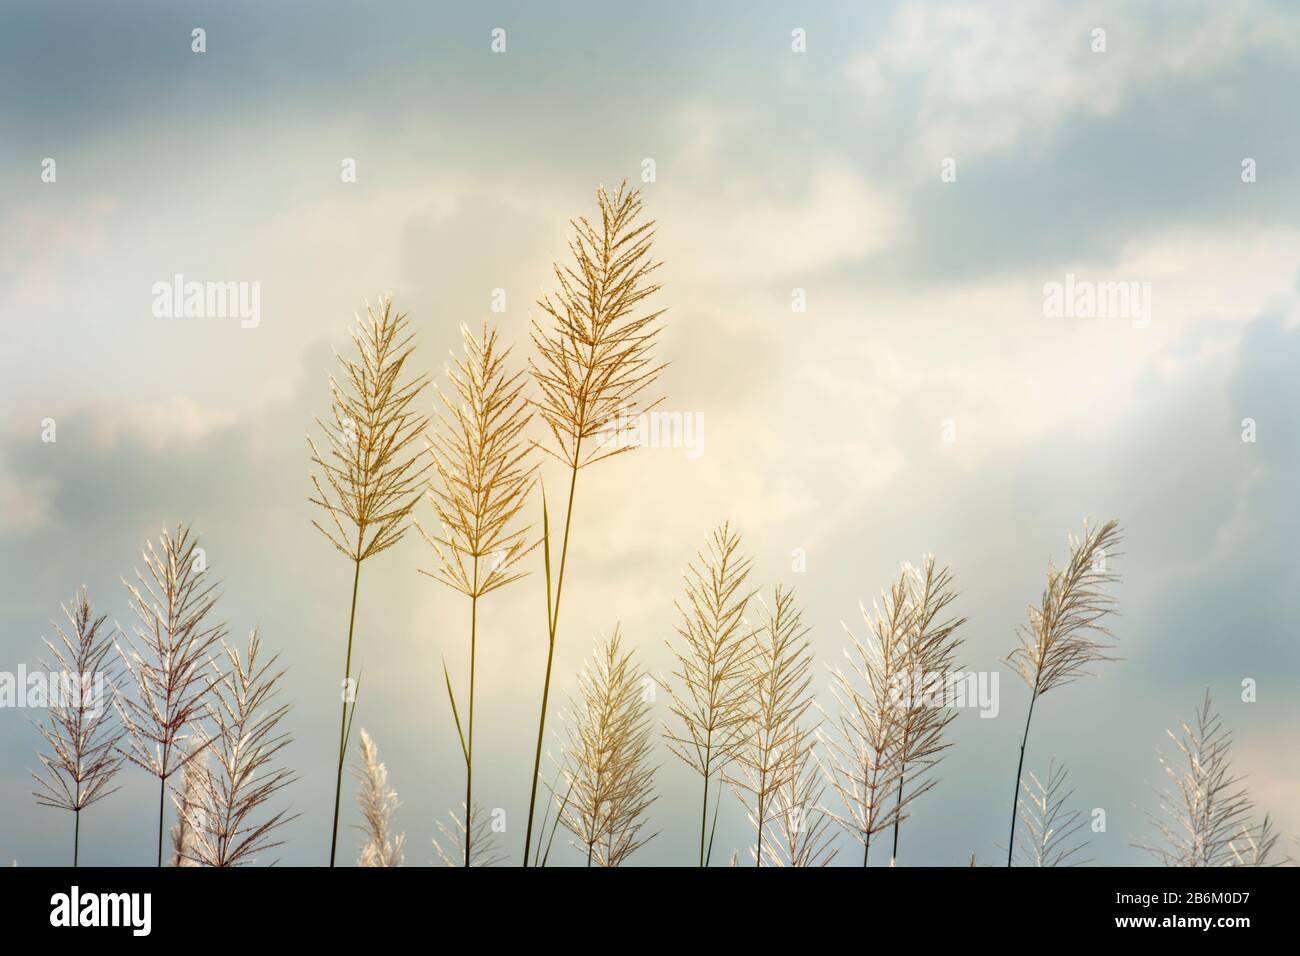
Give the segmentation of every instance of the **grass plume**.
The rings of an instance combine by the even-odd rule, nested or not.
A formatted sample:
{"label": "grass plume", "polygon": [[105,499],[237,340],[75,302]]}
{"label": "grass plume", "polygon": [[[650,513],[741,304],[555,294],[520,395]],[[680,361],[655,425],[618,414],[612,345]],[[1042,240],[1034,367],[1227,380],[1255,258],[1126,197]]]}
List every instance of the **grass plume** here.
{"label": "grass plume", "polygon": [[176,820],[171,829],[171,867],[197,867],[197,843],[195,830],[189,823],[189,815],[201,807],[200,780],[206,769],[206,740],[196,737],[191,739],[191,748],[197,751],[185,765],[182,775],[182,784],[179,793],[173,793],[173,802],[176,808]]}
{"label": "grass plume", "polygon": [[898,781],[895,802],[898,811],[894,814],[892,859],[897,861],[900,829],[907,805],[938,783],[932,773],[949,745],[944,739],[944,731],[957,714],[955,709],[938,706],[925,699],[926,690],[956,670],[956,655],[961,643],[958,630],[965,622],[965,618],[944,618],[945,611],[956,597],[949,568],[937,568],[934,556],[926,555],[919,568],[905,563],[904,568],[909,606],[903,648],[905,679],[911,685],[897,704],[901,732],[897,757]]}
{"label": "grass plume", "polygon": [[345,661],[330,858],[333,867],[337,848],[339,806],[352,690],[351,665],[361,563],[398,543],[408,529],[411,510],[419,499],[428,466],[415,451],[416,440],[424,433],[429,420],[415,409],[416,400],[427,383],[423,376],[405,377],[405,366],[414,348],[406,316],[393,310],[390,298],[382,298],[377,312],[367,304],[365,318],[359,317],[351,333],[356,352],[355,358],[339,357],[342,377],[330,377],[331,409],[329,420],[315,419],[324,435],[325,451],[309,436],[314,494],[308,500],[325,511],[325,518],[311,522],[355,566]]}
{"label": "grass plume", "polygon": [[360,733],[361,764],[355,772],[360,784],[358,803],[365,825],[360,827],[367,838],[358,856],[358,865],[364,867],[399,867],[403,863],[405,834],[391,835],[392,815],[400,805],[397,795],[387,784],[387,767],[379,761],[376,745],[363,728]]}
{"label": "grass plume", "polygon": [[497,334],[485,324],[480,338],[462,326],[464,355],[448,368],[449,392],[441,392],[442,406],[437,415],[438,430],[427,441],[436,479],[430,480],[427,495],[441,523],[441,535],[419,529],[438,555],[436,569],[423,572],[470,598],[470,655],[467,716],[464,734],[449,675],[446,682],[466,766],[466,806],[472,816],[464,827],[464,865],[470,865],[475,827],[472,819],[475,692],[478,609],[479,598],[520,578],[517,564],[536,544],[527,544],[528,527],[518,527],[517,518],[536,480],[526,464],[529,448],[521,436],[531,417],[523,395],[524,373],[509,374],[506,367],[509,351],[498,348]]}
{"label": "grass plume", "polygon": [[803,720],[812,703],[811,686],[813,660],[801,612],[795,604],[793,591],[777,584],[771,605],[761,601],[763,620],[754,633],[754,643],[745,667],[748,699],[740,729],[742,740],[736,751],[735,772],[729,776],[730,783],[750,802],[749,815],[756,832],[754,863],[760,867],[772,852],[768,849],[765,828],[775,814],[780,793],[794,788],[799,768],[810,747],[813,733]]}
{"label": "grass plume", "polygon": [[655,835],[645,835],[646,814],[655,800],[651,734],[651,709],[646,696],[646,674],[632,661],[632,651],[622,651],[620,630],[617,625],[610,639],[598,643],[595,654],[578,678],[578,698],[572,702],[573,716],[562,766],[568,792],[559,817],[585,854],[587,866],[617,867]]}
{"label": "grass plume", "polygon": [[[908,575],[905,569],[868,612],[865,606],[860,607],[869,636],[862,640],[845,626],[850,643],[845,653],[849,671],[837,666],[831,672],[831,691],[839,710],[833,719],[823,711],[831,728],[819,736],[825,746],[825,772],[844,807],[844,813],[830,816],[863,847],[863,866],[867,865],[873,837],[889,828],[903,811],[896,791],[901,778],[902,719],[892,695],[899,675],[905,675],[907,634],[911,621]],[[908,800],[918,794],[914,787]]]}
{"label": "grass plume", "polygon": [[1232,736],[1213,707],[1208,689],[1191,723],[1182,722],[1179,732],[1166,731],[1175,746],[1174,754],[1160,753],[1160,762],[1167,779],[1157,814],[1149,815],[1159,837],[1155,840],[1137,844],[1168,867],[1207,867],[1266,864],[1277,840],[1268,817],[1257,828],[1250,823],[1255,805],[1241,777],[1233,774],[1230,757]]}
{"label": "grass plume", "polygon": [[139,699],[119,697],[119,712],[130,737],[130,747],[124,751],[127,759],[159,778],[158,866],[162,866],[164,806],[168,778],[203,750],[186,746],[191,734],[210,716],[209,692],[219,678],[206,665],[226,634],[224,624],[208,622],[216,601],[216,583],[206,583],[205,557],[189,528],[180,525],[173,535],[163,529],[157,550],[151,541],[143,554],[146,572],[136,572],[137,584],[127,584],[135,620],[136,641],[122,654]]}
{"label": "grass plume", "polygon": [[766,861],[768,866],[799,867],[821,867],[829,865],[838,853],[834,845],[837,828],[834,821],[825,810],[826,776],[816,756],[813,739],[809,737],[808,744],[793,761],[792,771],[775,791],[775,833],[766,843]]}
{"label": "grass plume", "polygon": [[[52,699],[47,701],[48,722],[34,724],[50,751],[37,753],[42,765],[42,774],[32,774],[38,788],[34,793],[38,805],[71,811],[74,815],[74,867],[78,865],[81,811],[117,790],[111,785],[124,760],[118,748],[126,728],[114,719],[115,711],[102,688],[111,693],[116,681],[114,646],[117,629],[106,627],[107,615],[96,616],[84,586],[73,598],[72,607],[62,606],[68,629],[53,623],[60,644],[44,640],[53,660],[45,668],[59,675],[59,688],[51,688]],[[99,699],[95,695],[95,687],[101,687]]]}
{"label": "grass plume", "polygon": [[292,739],[279,728],[290,706],[276,703],[277,685],[285,671],[276,669],[277,657],[263,658],[260,635],[255,629],[250,635],[246,654],[226,645],[223,664],[213,688],[212,710],[215,727],[210,745],[198,766],[192,760],[186,769],[185,786],[188,791],[193,773],[197,800],[187,792],[179,803],[190,832],[189,860],[205,867],[234,867],[253,863],[255,856],[282,845],[275,831],[296,817],[283,809],[258,819],[260,809],[295,779],[290,770],[276,766],[277,755]]}
{"label": "grass plume", "polygon": [[1031,770],[1028,781],[1023,783],[1024,794],[1019,805],[1019,812],[1024,825],[1024,838],[1017,849],[1021,865],[1039,867],[1062,867],[1080,865],[1088,861],[1073,859],[1087,844],[1087,839],[1075,840],[1076,836],[1087,823],[1081,811],[1068,809],[1068,803],[1074,791],[1067,789],[1067,770],[1053,760],[1049,764],[1046,782],[1042,782]]}
{"label": "grass plume", "polygon": [[529,363],[540,394],[534,403],[550,434],[551,443],[538,446],[568,468],[569,488],[556,576],[552,581],[551,542],[544,498],[543,550],[547,575],[548,647],[525,838],[524,866],[529,860],[556,639],[579,470],[598,461],[629,450],[631,446],[603,441],[602,434],[621,413],[632,414],[654,407],[642,404],[640,396],[658,377],[664,366],[655,364],[651,352],[660,328],[661,310],[647,310],[644,302],[660,288],[651,279],[659,264],[653,258],[654,221],[641,221],[642,204],[639,193],[623,183],[615,192],[597,189],[599,223],[593,224],[584,217],[571,221],[573,236],[569,244],[572,263],[552,268],[559,289],[538,302],[551,321],[547,327],[535,322],[531,334],[537,355]]}
{"label": "grass plume", "polygon": [[1122,536],[1117,521],[1111,520],[1094,529],[1085,524],[1082,538],[1070,538],[1070,558],[1064,568],[1049,564],[1047,585],[1038,604],[1029,607],[1029,623],[1018,630],[1020,645],[1006,658],[1030,687],[1031,697],[1021,744],[1012,804],[1007,866],[1012,865],[1025,751],[1035,704],[1041,695],[1091,673],[1092,666],[1111,659],[1107,653],[1113,647],[1105,620],[1115,610],[1115,603],[1105,590],[1119,579],[1107,567]]}
{"label": "grass plume", "polygon": [[472,834],[467,833],[466,823],[472,815],[466,815],[463,804],[461,814],[450,813],[450,824],[439,821],[436,827],[444,839],[433,839],[433,846],[441,862],[448,867],[494,867],[505,862],[506,856],[499,846],[490,820],[477,805],[473,808],[472,817],[474,830]]}
{"label": "grass plume", "polygon": [[702,777],[703,791],[700,832],[699,866],[708,866],[713,841],[708,836],[709,783],[732,763],[746,743],[746,725],[751,691],[749,668],[752,652],[752,630],[743,617],[753,592],[745,589],[752,561],[742,555],[740,538],[725,522],[711,533],[706,548],[684,572],[684,599],[677,602],[679,647],[669,646],[676,661],[675,682],[661,682],[669,697],[669,706],[681,729],[665,728],[664,735],[671,752]]}

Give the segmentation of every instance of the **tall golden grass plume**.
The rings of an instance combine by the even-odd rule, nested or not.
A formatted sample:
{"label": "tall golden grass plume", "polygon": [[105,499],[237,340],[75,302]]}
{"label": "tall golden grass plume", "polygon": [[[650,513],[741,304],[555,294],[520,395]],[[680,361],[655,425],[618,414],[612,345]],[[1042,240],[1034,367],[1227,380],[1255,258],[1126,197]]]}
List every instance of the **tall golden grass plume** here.
{"label": "tall golden grass plume", "polygon": [[359,317],[351,333],[357,356],[350,358],[338,357],[343,375],[330,377],[331,409],[329,419],[315,419],[324,436],[324,452],[309,435],[314,493],[308,500],[322,509],[327,517],[311,522],[355,566],[345,661],[330,858],[331,867],[336,857],[343,768],[347,746],[348,714],[353,700],[351,666],[361,563],[397,544],[410,526],[411,512],[420,497],[429,465],[415,447],[430,420],[416,409],[416,401],[428,382],[423,375],[405,376],[406,366],[415,348],[407,317],[393,310],[391,299],[384,297],[375,311],[367,304],[365,318]]}
{"label": "tall golden grass plume", "polygon": [[123,751],[127,759],[159,779],[158,865],[162,866],[164,806],[168,779],[203,749],[188,747],[189,736],[209,717],[209,693],[220,676],[206,665],[226,636],[225,624],[209,622],[217,599],[216,582],[208,583],[205,554],[199,549],[199,538],[180,525],[173,534],[163,529],[157,548],[149,541],[143,554],[145,572],[136,572],[136,584],[127,583],[135,623],[135,640],[121,653],[137,697],[118,696],[118,711],[129,734],[131,746]]}
{"label": "tall golden grass plume", "polygon": [[848,670],[839,665],[831,670],[831,693],[839,708],[834,717],[821,708],[828,728],[820,733],[825,773],[845,810],[830,815],[863,849],[863,866],[867,865],[873,837],[891,827],[903,811],[896,798],[900,778],[903,723],[893,697],[898,678],[906,673],[907,633],[913,619],[906,568],[870,609],[860,606],[868,636],[859,639],[845,624],[849,645],[844,651]]}
{"label": "tall golden grass plume", "polygon": [[770,606],[760,598],[761,616],[745,666],[745,680],[748,690],[734,770],[727,777],[748,805],[750,821],[755,830],[754,863],[760,867],[771,855],[766,827],[772,821],[781,792],[795,785],[798,771],[811,746],[814,730],[804,719],[813,703],[811,688],[813,660],[807,636],[810,630],[802,621],[802,613],[795,603],[793,591],[777,584]]}
{"label": "tall golden grass plume", "polygon": [[329,420],[315,419],[326,440],[324,453],[312,437],[307,438],[316,470],[311,477],[315,493],[309,500],[326,512],[328,525],[314,519],[312,523],[340,552],[358,563],[393,546],[406,534],[409,516],[420,495],[426,466],[414,452],[415,442],[425,431],[429,418],[416,410],[416,400],[428,382],[423,375],[404,379],[405,366],[415,348],[407,316],[393,311],[391,299],[381,298],[378,313],[367,303],[365,315],[350,332],[357,353],[354,359],[337,354],[343,377],[330,376],[331,412]]}
{"label": "tall golden grass plume", "polygon": [[485,324],[478,338],[468,327],[462,327],[464,357],[457,357],[447,371],[450,392],[439,390],[442,406],[437,414],[438,429],[429,437],[428,452],[437,478],[428,482],[427,495],[442,525],[441,534],[420,529],[440,559],[434,570],[423,572],[472,599],[482,596],[525,576],[516,566],[538,543],[528,541],[529,526],[521,526],[517,520],[535,483],[535,469],[526,466],[530,448],[523,435],[531,417],[525,393],[526,378],[522,372],[511,374],[507,367],[510,349],[500,350],[497,333]]}
{"label": "tall golden grass plume", "polygon": [[[467,718],[463,729],[449,674],[443,670],[466,766],[466,807],[475,809],[472,792],[475,706],[475,671],[479,598],[524,576],[517,565],[538,543],[528,541],[529,528],[517,520],[535,483],[534,470],[526,466],[530,448],[522,435],[531,418],[524,392],[526,375],[507,371],[508,349],[499,349],[497,333],[485,324],[480,338],[462,326],[463,357],[456,357],[448,370],[449,392],[440,391],[441,407],[436,415],[438,428],[427,439],[434,475],[428,483],[427,496],[441,524],[441,534],[416,525],[439,557],[435,568],[425,573],[470,598],[470,668]],[[469,865],[476,831],[472,818],[464,828],[465,865]]]}
{"label": "tall golden grass plume", "polygon": [[1045,867],[1065,867],[1083,865],[1089,861],[1076,857],[1087,846],[1087,839],[1077,837],[1087,822],[1081,811],[1068,807],[1074,791],[1067,788],[1068,774],[1065,767],[1052,759],[1044,782],[1031,771],[1027,773],[1029,780],[1022,783],[1023,795],[1019,805],[1024,837],[1016,851],[1022,866]]}
{"label": "tall golden grass plume", "polygon": [[553,265],[558,292],[544,295],[538,304],[554,323],[548,328],[535,321],[531,333],[538,357],[530,364],[541,395],[535,402],[556,446],[542,449],[575,470],[628,449],[624,447],[609,448],[594,439],[623,413],[632,414],[654,407],[657,401],[639,405],[639,396],[666,368],[652,359],[650,350],[661,329],[659,322],[665,310],[644,311],[641,304],[661,288],[649,279],[660,264],[652,258],[655,221],[638,222],[643,208],[639,193],[623,183],[615,192],[598,189],[599,227],[582,217],[570,222],[574,233],[569,245],[573,261],[568,266]]}
{"label": "tall golden grass plume", "polygon": [[[684,598],[676,603],[679,621],[676,628],[681,646],[668,645],[676,662],[671,680],[660,680],[680,729],[665,726],[664,737],[671,752],[702,777],[703,793],[701,814],[699,866],[708,866],[712,845],[707,822],[710,785],[737,757],[746,742],[746,723],[751,697],[749,670],[753,649],[753,630],[745,620],[745,611],[754,592],[745,586],[752,562],[741,553],[741,538],[725,523],[712,531],[705,549],[684,571]],[[714,802],[720,802],[720,786]]]}
{"label": "tall golden grass plume", "polygon": [[1046,586],[1038,604],[1029,606],[1029,622],[1018,630],[1020,645],[1006,658],[1030,687],[1031,697],[1021,743],[1013,798],[1006,864],[1012,866],[1025,752],[1035,704],[1043,694],[1091,674],[1096,664],[1111,660],[1112,636],[1105,621],[1117,608],[1107,589],[1120,579],[1110,568],[1110,561],[1119,556],[1115,549],[1122,539],[1118,523],[1112,519],[1098,527],[1090,527],[1086,521],[1081,538],[1070,537],[1070,559],[1063,568],[1049,563]]}
{"label": "tall golden grass plume", "polygon": [[392,816],[401,804],[395,791],[388,786],[387,767],[379,760],[377,748],[369,734],[363,728],[360,732],[360,763],[354,772],[360,784],[358,804],[365,825],[358,827],[367,838],[358,856],[358,865],[364,867],[397,867],[403,864],[405,834],[392,834]]}
{"label": "tall golden grass plume", "polygon": [[646,300],[660,289],[651,279],[659,264],[653,258],[654,221],[641,221],[642,203],[638,192],[623,183],[615,192],[597,189],[598,225],[583,218],[571,221],[573,236],[569,244],[572,263],[553,266],[558,289],[537,303],[550,320],[549,327],[534,321],[531,337],[537,352],[529,365],[540,395],[533,402],[552,439],[537,446],[568,468],[568,494],[558,560],[553,578],[549,518],[543,493],[543,547],[547,581],[548,647],[525,838],[524,864],[531,858],[533,828],[556,639],[572,524],[578,471],[598,461],[629,450],[634,446],[602,438],[621,414],[636,414],[653,408],[656,401],[644,402],[641,393],[654,383],[665,366],[651,357],[664,310],[647,309]]}
{"label": "tall golden grass plume", "polygon": [[[229,867],[248,865],[259,855],[283,845],[276,835],[280,827],[298,817],[285,809],[263,814],[263,807],[296,779],[289,769],[277,765],[280,752],[293,738],[279,728],[290,707],[275,700],[284,671],[276,669],[278,657],[265,658],[257,629],[250,633],[246,653],[226,645],[223,665],[218,669],[211,708],[214,731],[204,759],[194,770],[196,795],[183,794],[182,802],[192,847],[187,858],[200,866]],[[188,765],[185,783],[187,791],[190,783]]]}
{"label": "tall golden grass plume", "polygon": [[[117,678],[115,646],[117,630],[107,626],[107,615],[96,615],[84,586],[74,596],[71,607],[61,606],[68,628],[51,622],[60,643],[44,640],[52,659],[42,664],[49,672],[58,674],[59,689],[47,703],[47,721],[33,723],[50,752],[38,752],[42,772],[32,774],[38,789],[33,793],[38,805],[71,811],[74,815],[74,866],[78,865],[81,811],[119,789],[112,784],[124,760],[119,748],[125,727],[116,719],[115,702],[106,698],[113,693]],[[104,697],[96,698],[97,686]]]}
{"label": "tall golden grass plume", "polygon": [[579,676],[577,697],[571,703],[572,715],[562,765],[567,790],[559,816],[585,857],[588,866],[618,867],[656,835],[646,834],[647,814],[655,800],[651,713],[645,672],[634,663],[632,650],[623,651],[621,631],[617,626],[609,639],[599,642],[593,657]]}

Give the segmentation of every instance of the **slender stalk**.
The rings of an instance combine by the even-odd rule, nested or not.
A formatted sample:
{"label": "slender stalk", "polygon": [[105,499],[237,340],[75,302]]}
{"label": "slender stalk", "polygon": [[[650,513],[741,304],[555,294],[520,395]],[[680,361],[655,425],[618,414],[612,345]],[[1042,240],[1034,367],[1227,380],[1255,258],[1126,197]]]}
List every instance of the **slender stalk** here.
{"label": "slender stalk", "polygon": [[335,866],[342,777],[346,747],[348,701],[346,692],[350,674],[350,670],[361,560],[354,558],[354,583],[352,595],[343,688],[345,693],[343,697],[335,799],[333,817],[330,859],[330,867]]}
{"label": "slender stalk", "polygon": [[[548,654],[531,787],[529,812],[525,842],[524,867],[528,865],[536,797],[548,704],[558,620],[566,563],[577,476],[579,468],[581,441],[580,436],[575,446],[562,543],[561,553],[553,604],[550,599],[549,581],[548,586],[548,610],[550,619],[548,623]],[[549,549],[549,541],[545,546]]]}
{"label": "slender stalk", "polygon": [[465,847],[465,868],[471,867],[472,824],[472,764],[474,733],[474,702],[475,680],[476,638],[478,576],[478,556],[474,560],[474,594],[471,599],[471,644],[470,667],[467,760]]}
{"label": "slender stalk", "polygon": [[1014,847],[1014,838],[1017,819],[1017,811],[1020,792],[1025,750],[1034,706],[1038,695],[1036,687],[1031,700],[1021,744],[1012,805],[1007,866],[1012,866],[1012,855]]}
{"label": "slender stalk", "polygon": [[160,790],[159,807],[158,830],[158,867],[162,867],[163,826],[164,820],[164,804],[166,781],[166,777],[160,777]]}
{"label": "slender stalk", "polygon": [[76,786],[76,792],[74,796],[74,868],[78,867],[79,843],[79,834],[80,812],[82,807],[81,800],[81,782],[77,779]]}
{"label": "slender stalk", "polygon": [[701,868],[706,867],[705,852],[705,842],[707,818],[707,807],[709,783],[709,775],[705,773],[704,778],[702,811],[700,841],[700,860],[699,864]]}
{"label": "slender stalk", "polygon": [[[899,831],[901,820],[901,815],[896,815],[893,828],[893,834],[892,857],[896,862],[898,854]],[[904,763],[900,768],[899,783],[897,793],[896,804],[900,809],[903,805],[903,794],[906,766]],[[905,734],[904,749],[906,749],[906,736]]]}

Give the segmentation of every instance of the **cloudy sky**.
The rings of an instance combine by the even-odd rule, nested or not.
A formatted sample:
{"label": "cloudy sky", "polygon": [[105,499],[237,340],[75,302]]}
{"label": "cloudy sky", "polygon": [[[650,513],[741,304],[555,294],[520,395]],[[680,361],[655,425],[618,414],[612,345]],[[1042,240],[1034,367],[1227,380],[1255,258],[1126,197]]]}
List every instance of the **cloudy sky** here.
{"label": "cloudy sky", "polygon": [[[1000,716],[958,715],[938,786],[916,803],[902,834],[902,864],[960,864],[1005,853],[1009,795],[1028,692],[1002,662],[1048,568],[1087,518],[1121,520],[1119,661],[1039,702],[1025,765],[1041,773],[1053,756],[1069,765],[1078,809],[1107,811],[1086,855],[1101,863],[1141,863],[1164,735],[1211,690],[1236,738],[1233,764],[1288,834],[1300,833],[1300,653],[1297,649],[1300,434],[1300,181],[1288,171],[1300,149],[1292,92],[1300,82],[1300,11],[1285,3],[1062,3],[902,4],[608,4],[6,3],[0,33],[0,671],[35,666],[60,606],[84,583],[101,610],[127,626],[124,578],[162,527],[191,521],[224,588],[218,611],[237,636],[257,625],[286,666],[295,812],[280,859],[311,865],[326,861],[350,567],[311,526],[306,438],[356,311],[383,293],[411,315],[421,367],[438,375],[463,323],[497,320],[520,365],[571,216],[593,213],[595,186],[633,179],[659,229],[665,408],[704,416],[704,454],[645,448],[582,474],[556,667],[562,697],[598,637],[618,623],[647,668],[666,669],[682,569],[716,523],[729,518],[755,559],[755,584],[795,586],[818,658],[818,697],[867,603],[905,561],[933,551],[958,584],[968,668],[1002,671]],[[408,864],[431,864],[436,826],[463,797],[463,769],[440,669],[464,670],[467,602],[417,573],[433,556],[414,536],[363,569],[356,657],[365,676],[357,722],[374,736],[400,798]],[[480,647],[476,795],[505,814],[504,848],[520,858],[545,650],[543,578],[538,572],[484,603]],[[37,713],[0,708],[0,860],[65,862],[71,821],[30,798]],[[83,862],[151,863],[156,786],[135,769],[82,823]],[[190,280],[260,282],[260,320],[155,317],[152,287],[180,273]],[[699,782],[662,747],[653,840],[640,863],[691,862]],[[1045,285],[1132,281],[1151,291],[1148,316],[1046,317]],[[723,861],[752,840],[740,801],[726,797],[717,839]],[[504,315],[490,312],[494,288],[507,290]],[[350,860],[362,837],[348,828],[341,839]],[[191,52],[193,28],[206,29],[206,53]],[[506,30],[506,52],[490,50],[493,28]]]}

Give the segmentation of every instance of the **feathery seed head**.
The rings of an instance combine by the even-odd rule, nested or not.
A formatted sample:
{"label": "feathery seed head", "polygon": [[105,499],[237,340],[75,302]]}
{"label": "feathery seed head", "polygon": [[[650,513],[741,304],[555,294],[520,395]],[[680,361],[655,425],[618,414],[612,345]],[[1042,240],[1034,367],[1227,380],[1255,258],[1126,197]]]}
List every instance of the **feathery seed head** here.
{"label": "feathery seed head", "polygon": [[435,570],[423,572],[470,597],[479,597],[519,579],[524,574],[513,569],[537,544],[527,542],[528,528],[515,525],[535,482],[534,471],[526,462],[530,449],[522,435],[531,417],[523,391],[526,380],[523,373],[509,373],[506,364],[510,350],[498,350],[497,333],[484,324],[481,339],[463,325],[464,354],[447,372],[451,393],[438,390],[443,404],[437,415],[438,431],[426,440],[435,475],[427,484],[427,495],[441,523],[442,535],[419,530],[436,551],[440,562]]}
{"label": "feathery seed head", "polygon": [[331,413],[329,420],[315,419],[326,437],[324,452],[310,436],[311,461],[319,471],[311,476],[315,493],[308,499],[328,513],[327,523],[312,522],[343,554],[358,562],[396,545],[406,532],[410,513],[418,499],[428,465],[414,451],[415,440],[425,432],[429,419],[415,411],[415,401],[427,383],[424,375],[404,380],[402,371],[414,348],[406,315],[394,312],[390,298],[382,298],[378,313],[367,304],[365,318],[357,317],[357,325],[351,332],[358,357],[349,359],[338,356],[343,372],[341,379],[330,377]]}
{"label": "feathery seed head", "polygon": [[534,322],[532,337],[538,353],[530,368],[541,393],[536,405],[552,436],[555,447],[542,449],[576,469],[630,449],[630,445],[609,449],[591,441],[619,415],[648,411],[658,402],[643,404],[638,396],[656,380],[665,366],[654,364],[649,352],[659,332],[662,310],[645,312],[641,303],[660,288],[649,279],[659,265],[651,256],[654,221],[638,222],[642,205],[639,193],[623,183],[614,193],[599,188],[596,196],[601,219],[596,226],[583,217],[571,222],[575,234],[569,244],[574,262],[567,266],[553,266],[559,289],[537,303],[553,321],[551,329]]}

